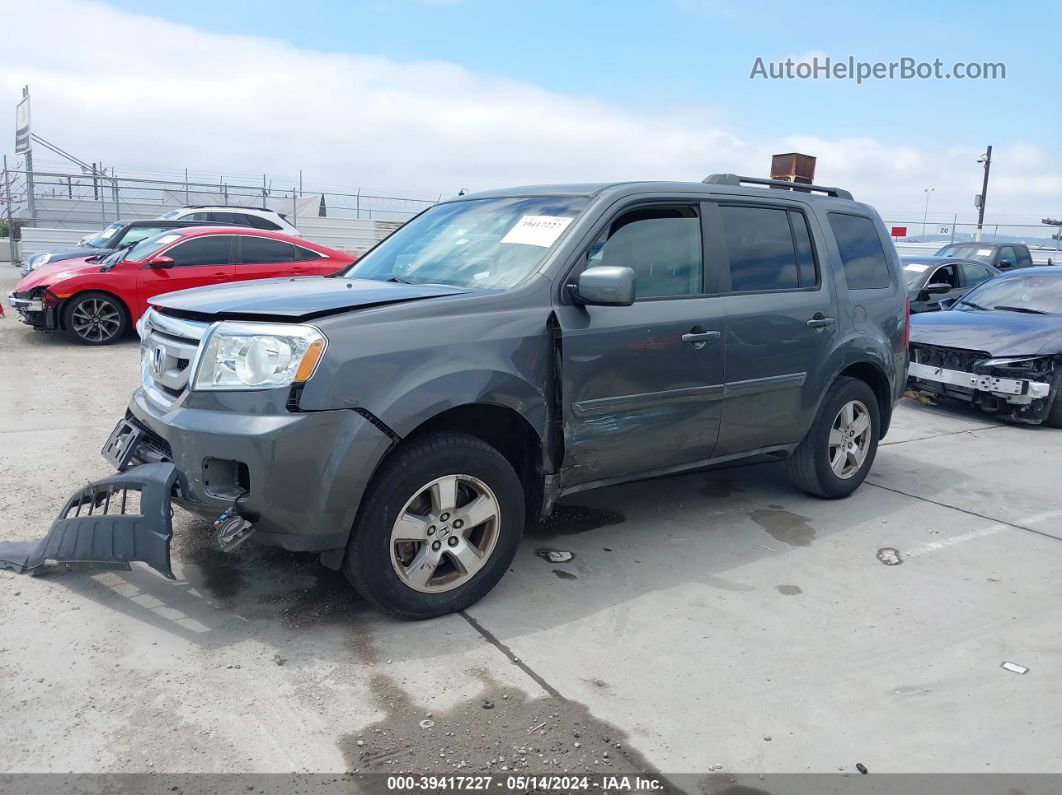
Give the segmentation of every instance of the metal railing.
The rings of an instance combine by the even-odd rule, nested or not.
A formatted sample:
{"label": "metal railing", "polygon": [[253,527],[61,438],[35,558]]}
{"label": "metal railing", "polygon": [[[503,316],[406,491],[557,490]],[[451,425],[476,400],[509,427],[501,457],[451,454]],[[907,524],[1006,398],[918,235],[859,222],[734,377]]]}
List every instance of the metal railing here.
{"label": "metal railing", "polygon": [[11,217],[23,225],[53,228],[78,228],[103,226],[114,221],[156,217],[166,210],[185,205],[222,205],[267,207],[285,214],[297,227],[299,217],[402,222],[441,200],[441,195],[402,195],[362,188],[315,190],[287,182],[273,181],[264,175],[260,184],[241,179],[167,179],[148,176],[124,176],[94,168],[86,172],[57,169],[27,171],[21,167],[4,170],[0,190],[0,217]]}

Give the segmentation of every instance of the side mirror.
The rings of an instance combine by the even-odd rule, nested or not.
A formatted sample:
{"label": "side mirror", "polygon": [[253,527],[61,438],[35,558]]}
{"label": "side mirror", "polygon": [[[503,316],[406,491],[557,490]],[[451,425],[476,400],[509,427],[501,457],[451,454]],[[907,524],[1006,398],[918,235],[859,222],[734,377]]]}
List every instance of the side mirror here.
{"label": "side mirror", "polygon": [[630,267],[608,266],[594,266],[588,268],[581,273],[574,284],[570,285],[572,297],[578,303],[588,305],[603,305],[626,306],[633,304],[636,295],[635,272]]}
{"label": "side mirror", "polygon": [[950,284],[944,283],[933,283],[926,285],[922,290],[929,295],[938,295],[946,293],[952,290],[953,288]]}
{"label": "side mirror", "polygon": [[172,257],[164,256],[156,256],[151,258],[147,261],[146,265],[151,268],[166,269],[174,267],[175,263]]}
{"label": "side mirror", "polygon": [[946,298],[939,301],[938,305],[941,310],[945,310],[949,309],[957,302],[958,298]]}
{"label": "side mirror", "polygon": [[1001,270],[1006,270],[1013,269],[1014,263],[1007,259],[1003,259],[999,261],[997,267]]}

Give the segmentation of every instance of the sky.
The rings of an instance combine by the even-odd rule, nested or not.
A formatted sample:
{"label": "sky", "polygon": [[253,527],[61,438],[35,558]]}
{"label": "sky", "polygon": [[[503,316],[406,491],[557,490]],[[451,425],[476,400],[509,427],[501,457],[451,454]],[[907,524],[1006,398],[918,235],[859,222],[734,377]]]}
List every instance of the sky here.
{"label": "sky", "polygon": [[[842,185],[887,215],[922,217],[929,187],[929,218],[970,217],[983,173],[975,158],[991,143],[994,148],[988,217],[1004,221],[1062,215],[1062,59],[1058,58],[1062,4],[977,2],[808,3],[707,0],[537,0],[534,4],[488,0],[386,0],[302,2],[187,0],[177,3],[0,0],[3,18],[19,22],[0,50],[0,95],[14,108],[24,84],[31,85],[34,132],[87,160],[128,167],[296,178],[301,169],[307,185],[364,187],[445,195],[514,184],[651,179],[697,180],[718,171],[766,176],[771,153],[798,150],[818,157],[817,183]],[[822,61],[926,60],[1004,63],[1006,80],[768,80],[750,77],[755,61]],[[13,150],[13,131],[0,150]]]}

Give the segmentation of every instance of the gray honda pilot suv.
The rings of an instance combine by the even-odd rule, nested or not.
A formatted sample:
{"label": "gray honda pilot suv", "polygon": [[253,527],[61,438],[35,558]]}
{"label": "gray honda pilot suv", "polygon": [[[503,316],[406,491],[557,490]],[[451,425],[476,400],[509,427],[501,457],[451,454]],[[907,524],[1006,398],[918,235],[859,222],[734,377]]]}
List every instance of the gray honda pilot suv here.
{"label": "gray honda pilot suv", "polygon": [[546,517],[556,499],[574,492],[769,453],[785,459],[796,487],[826,498],[848,497],[865,478],[906,380],[908,320],[904,280],[891,240],[876,212],[839,189],[714,174],[697,184],[657,182],[526,187],[469,195],[434,206],[403,226],[348,269],[331,277],[285,278],[183,291],[157,297],[141,323],[143,381],[103,452],[127,476],[142,464],[169,464],[175,503],[214,522],[219,543],[226,549],[248,537],[290,550],[314,551],[370,602],[405,619],[426,618],[465,608],[489,592],[513,560],[527,518]]}

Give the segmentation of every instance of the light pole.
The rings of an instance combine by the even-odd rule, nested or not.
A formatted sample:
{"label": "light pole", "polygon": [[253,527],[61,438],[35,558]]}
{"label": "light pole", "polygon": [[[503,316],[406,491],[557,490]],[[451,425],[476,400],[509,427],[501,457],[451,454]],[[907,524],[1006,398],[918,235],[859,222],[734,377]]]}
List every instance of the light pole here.
{"label": "light pole", "polygon": [[935,187],[929,187],[924,189],[925,197],[925,208],[923,220],[923,226],[922,235],[924,236],[926,232],[926,226],[930,194],[935,191]]}
{"label": "light pole", "polygon": [[985,153],[978,157],[977,162],[982,163],[984,168],[983,185],[978,204],[978,222],[976,230],[975,238],[978,243],[982,240],[982,231],[988,184],[992,153],[992,146],[989,145]]}

